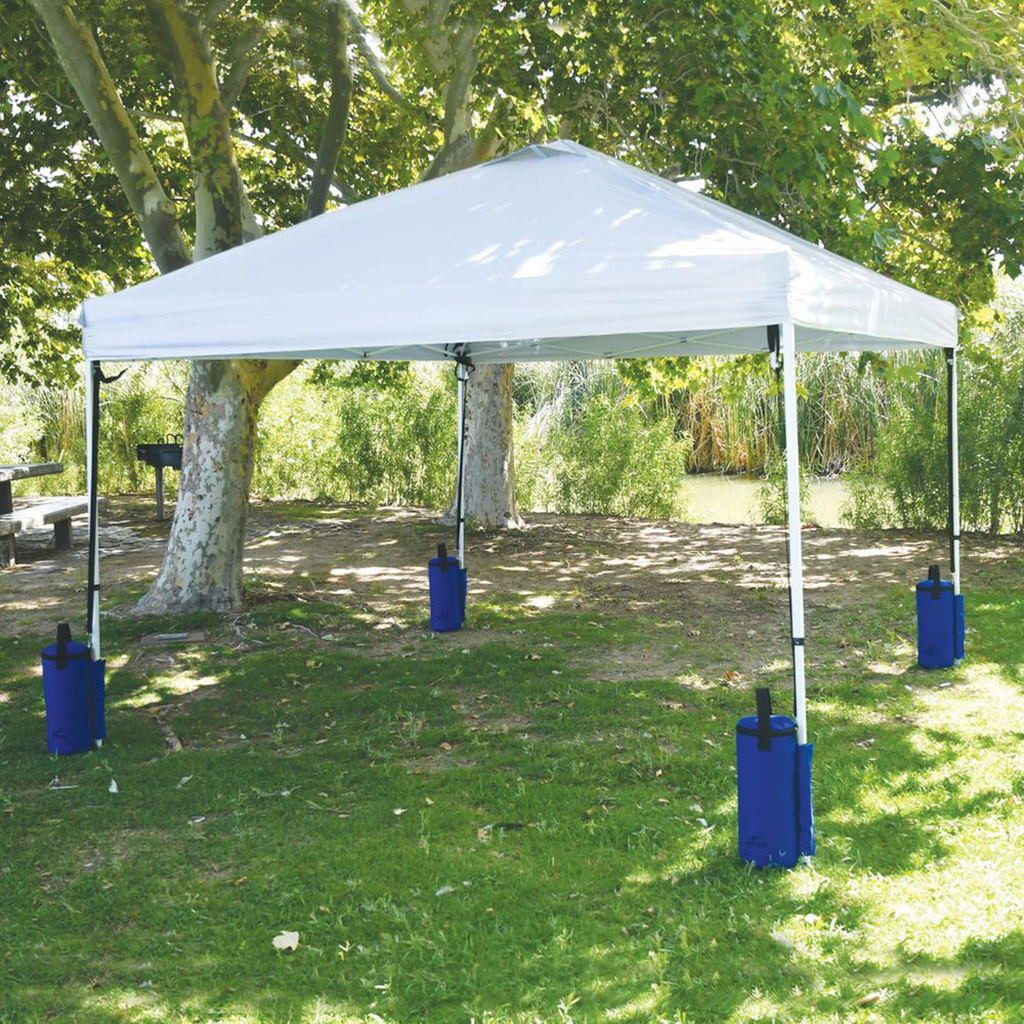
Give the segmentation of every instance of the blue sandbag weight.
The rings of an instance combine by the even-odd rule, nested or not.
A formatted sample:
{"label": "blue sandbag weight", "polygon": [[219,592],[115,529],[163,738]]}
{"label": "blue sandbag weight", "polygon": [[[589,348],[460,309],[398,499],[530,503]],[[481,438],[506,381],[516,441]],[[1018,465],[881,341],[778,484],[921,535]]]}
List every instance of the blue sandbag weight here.
{"label": "blue sandbag weight", "polygon": [[[787,716],[772,714],[770,696],[766,687],[756,690],[758,715],[740,718],[736,726],[739,855],[757,867],[779,866],[789,868],[796,864],[801,851],[801,833],[799,821],[797,741],[795,721]],[[810,809],[810,755],[806,759],[806,796],[808,813]],[[803,843],[813,852],[813,823],[808,815],[808,835]]]}
{"label": "blue sandbag weight", "polygon": [[938,565],[931,565],[927,579],[919,581],[916,586],[918,665],[923,668],[948,668],[954,664],[958,628],[952,582],[941,578]]}
{"label": "blue sandbag weight", "polygon": [[65,755],[91,749],[95,740],[105,738],[105,661],[92,661],[87,644],[72,640],[67,623],[58,626],[56,642],[42,650],[43,685],[46,713],[47,747],[51,753]]}
{"label": "blue sandbag weight", "polygon": [[457,631],[463,625],[465,618],[467,583],[467,571],[461,567],[458,559],[447,555],[446,546],[442,543],[438,549],[438,557],[430,559],[428,566],[428,577],[430,597],[430,621],[431,629],[437,632]]}

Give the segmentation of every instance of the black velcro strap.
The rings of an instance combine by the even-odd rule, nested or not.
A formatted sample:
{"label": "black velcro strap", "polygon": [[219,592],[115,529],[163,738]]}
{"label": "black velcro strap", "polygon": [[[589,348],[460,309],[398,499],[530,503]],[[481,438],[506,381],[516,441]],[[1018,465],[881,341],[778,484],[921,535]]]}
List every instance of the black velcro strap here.
{"label": "black velcro strap", "polygon": [[448,566],[447,565],[448,560],[446,546],[444,543],[440,543],[438,547],[438,557],[440,561],[440,566],[442,571],[446,571]]}
{"label": "black velcro strap", "polygon": [[758,750],[771,750],[771,718],[772,710],[770,690],[766,687],[756,689],[756,699],[758,723],[757,731],[758,745]]}
{"label": "black velcro strap", "polygon": [[934,564],[929,567],[928,578],[932,583],[933,587],[932,592],[933,599],[939,599],[941,590],[941,576],[940,569],[938,564]]}
{"label": "black velcro strap", "polygon": [[64,670],[67,664],[67,646],[71,641],[71,631],[68,623],[62,623],[57,626],[56,644],[57,648],[56,655],[57,669]]}
{"label": "black velcro strap", "polygon": [[792,637],[791,642],[792,646],[804,646],[805,642],[805,637]]}

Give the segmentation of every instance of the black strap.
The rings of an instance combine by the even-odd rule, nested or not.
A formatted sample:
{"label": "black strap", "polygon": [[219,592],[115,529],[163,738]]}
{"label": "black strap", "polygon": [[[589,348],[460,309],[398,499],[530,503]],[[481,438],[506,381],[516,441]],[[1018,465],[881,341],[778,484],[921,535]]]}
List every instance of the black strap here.
{"label": "black strap", "polygon": [[58,671],[66,668],[67,660],[67,647],[72,638],[69,624],[65,623],[60,623],[57,628],[56,641],[56,659]]}
{"label": "black strap", "polygon": [[756,700],[758,723],[757,732],[758,750],[771,750],[771,720],[772,710],[770,690],[766,688],[756,688]]}
{"label": "black strap", "polygon": [[773,728],[771,724],[772,708],[770,690],[766,687],[756,689],[755,693],[757,708],[757,725],[755,729],[737,723],[736,732],[740,735],[757,737],[757,749],[763,751],[770,751],[772,739],[791,736],[796,734],[796,728],[795,724]]}
{"label": "black strap", "polygon": [[932,592],[933,599],[939,599],[941,591],[941,576],[939,564],[934,564],[929,567],[928,574],[928,580],[932,582],[933,587]]}
{"label": "black strap", "polygon": [[438,558],[440,562],[441,571],[446,571],[448,566],[448,560],[446,546],[443,542],[438,545]]}

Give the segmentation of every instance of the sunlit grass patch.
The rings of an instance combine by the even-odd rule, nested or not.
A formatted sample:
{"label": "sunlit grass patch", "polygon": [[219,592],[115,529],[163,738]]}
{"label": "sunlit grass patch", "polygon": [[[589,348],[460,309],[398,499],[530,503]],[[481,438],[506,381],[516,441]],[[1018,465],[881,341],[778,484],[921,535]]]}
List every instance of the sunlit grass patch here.
{"label": "sunlit grass patch", "polygon": [[[819,856],[790,872],[754,872],[736,858],[733,722],[754,709],[749,679],[737,684],[718,663],[736,663],[747,638],[663,616],[607,616],[562,600],[524,611],[523,595],[509,591],[473,605],[468,631],[434,638],[425,627],[407,627],[397,647],[366,611],[299,594],[260,594],[241,617],[109,622],[111,740],[100,752],[60,760],[41,753],[37,644],[4,643],[1,827],[4,834],[5,934],[0,1019],[98,1021],[727,1020],[1017,1020],[1021,1017],[1024,817],[1024,699],[1017,676],[1024,640],[1000,634],[1002,662],[985,645],[1014,596],[990,594],[974,608],[971,658],[954,672],[922,673],[876,638],[853,641],[824,617],[814,641],[846,662],[825,673],[811,655],[811,728],[815,757]],[[625,658],[655,642],[671,656],[662,674],[600,679],[593,666]],[[206,630],[205,644],[145,647],[143,635],[186,628]],[[773,659],[764,675],[787,704],[788,665]],[[285,929],[299,932],[299,948],[283,954],[270,941]],[[855,657],[841,641],[864,642],[865,657]]]}

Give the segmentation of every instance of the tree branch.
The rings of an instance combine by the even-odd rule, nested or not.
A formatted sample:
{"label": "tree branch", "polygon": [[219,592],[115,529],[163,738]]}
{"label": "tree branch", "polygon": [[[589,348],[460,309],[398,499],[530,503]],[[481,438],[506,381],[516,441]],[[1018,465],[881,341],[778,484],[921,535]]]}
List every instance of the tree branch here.
{"label": "tree branch", "polygon": [[325,211],[330,187],[347,132],[353,83],[352,71],[347,54],[348,41],[343,14],[336,5],[327,11],[328,26],[327,53],[331,84],[329,107],[322,131],[305,210],[306,218],[315,216]]}
{"label": "tree branch", "polygon": [[451,76],[444,91],[445,107],[444,130],[446,142],[471,130],[472,81],[476,70],[478,59],[477,42],[481,26],[477,23],[467,21],[460,24],[451,42],[450,57]]}
{"label": "tree branch", "polygon": [[177,0],[146,0],[146,5],[163,44],[178,88],[181,114],[196,176],[196,236],[195,255],[197,259],[238,245],[244,240],[243,221],[243,186],[232,143],[228,108],[224,104],[217,78],[214,59],[205,27],[196,15]]}
{"label": "tree branch", "polygon": [[371,75],[384,93],[403,108],[412,108],[413,104],[391,82],[382,62],[379,40],[363,23],[356,7],[348,0],[329,0],[330,5],[338,7],[348,24],[349,30],[366,63]]}
{"label": "tree branch", "polygon": [[[292,161],[297,161],[312,170],[317,166],[315,156],[302,152],[292,153],[285,150],[266,139],[254,137],[232,128],[231,137],[234,142],[245,144]],[[183,120],[179,115],[135,108],[130,108],[128,112],[132,117],[149,122],[183,125]],[[330,183],[341,195],[344,202],[350,204],[361,201],[364,197],[353,194],[335,172]]]}
{"label": "tree branch", "polygon": [[237,0],[210,0],[203,9],[201,17],[204,22],[208,27],[212,27],[218,18],[237,2]]}
{"label": "tree branch", "polygon": [[79,98],[116,173],[159,270],[164,274],[191,263],[191,258],[178,221],[176,207],[163,188],[149,157],[142,145],[90,30],[77,19],[71,5],[64,0],[32,0],[34,8],[44,23],[60,62]]}
{"label": "tree branch", "polygon": [[258,58],[257,48],[269,34],[268,28],[262,24],[255,23],[239,36],[228,49],[226,56],[231,63],[227,74],[223,76],[221,87],[222,100],[225,108],[230,111],[236,104],[252,67]]}
{"label": "tree branch", "polygon": [[476,137],[472,122],[473,82],[478,60],[478,41],[481,25],[466,19],[453,32],[445,30],[441,20],[449,5],[446,0],[432,0],[428,6],[424,0],[403,0],[404,7],[418,17],[424,17],[425,31],[418,32],[418,41],[430,65],[438,75],[448,75],[448,80],[442,91],[444,102],[443,145],[423,174],[420,180],[428,180],[476,164],[492,156],[499,142],[498,132],[487,129]]}

